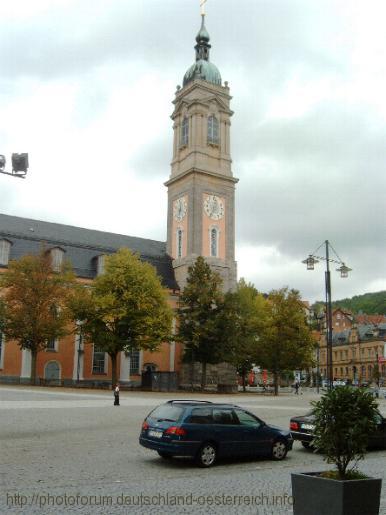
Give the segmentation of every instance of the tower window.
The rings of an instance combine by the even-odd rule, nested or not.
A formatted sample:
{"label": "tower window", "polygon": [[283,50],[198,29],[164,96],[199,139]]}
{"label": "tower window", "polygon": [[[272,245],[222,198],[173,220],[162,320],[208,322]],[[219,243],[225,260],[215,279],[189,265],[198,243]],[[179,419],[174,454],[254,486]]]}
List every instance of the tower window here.
{"label": "tower window", "polygon": [[211,228],[210,231],[210,256],[213,257],[218,257],[218,246],[219,232],[217,228]]}
{"label": "tower window", "polygon": [[3,239],[1,240],[0,241],[0,265],[8,265],[10,252],[11,244],[8,240]]}
{"label": "tower window", "polygon": [[214,115],[212,115],[208,117],[208,123],[207,140],[208,144],[213,144],[217,145],[219,142],[219,123],[217,119]]}
{"label": "tower window", "polygon": [[183,247],[183,233],[182,229],[178,229],[177,232],[177,258],[181,258],[182,257]]}
{"label": "tower window", "polygon": [[182,122],[181,129],[181,146],[186,146],[188,145],[189,137],[189,121],[187,117],[184,117]]}

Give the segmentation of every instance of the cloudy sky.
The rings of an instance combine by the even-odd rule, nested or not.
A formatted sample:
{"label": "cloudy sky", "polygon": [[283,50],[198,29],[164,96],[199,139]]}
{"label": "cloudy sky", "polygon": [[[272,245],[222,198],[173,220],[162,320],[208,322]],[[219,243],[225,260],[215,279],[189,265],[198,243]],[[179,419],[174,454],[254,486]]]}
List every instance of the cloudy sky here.
{"label": "cloudy sky", "polygon": [[[286,286],[297,288],[307,300],[324,298],[324,264],[308,273],[301,261],[328,238],[341,259],[354,270],[345,281],[334,272],[332,282],[334,299],[386,289],[385,171],[386,161],[386,2],[377,0],[208,0],[206,26],[211,37],[211,61],[217,65],[233,96],[232,143],[233,173],[238,178],[236,251],[239,273],[263,291]],[[194,59],[194,39],[200,25],[199,0],[16,0],[0,3],[0,152],[10,160],[11,152],[29,152],[30,168],[26,181],[0,175],[0,212],[10,214],[160,240],[166,240],[166,188],[162,185],[169,177],[172,146],[172,124],[170,117],[175,88]]]}

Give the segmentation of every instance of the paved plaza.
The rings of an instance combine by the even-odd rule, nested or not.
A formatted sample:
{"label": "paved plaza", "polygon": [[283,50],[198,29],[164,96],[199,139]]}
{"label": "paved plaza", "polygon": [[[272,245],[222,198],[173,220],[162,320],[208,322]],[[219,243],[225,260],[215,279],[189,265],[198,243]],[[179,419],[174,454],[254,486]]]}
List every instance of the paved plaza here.
{"label": "paved plaza", "polygon": [[[143,419],[153,407],[171,398],[191,398],[236,403],[245,407],[269,423],[287,428],[291,416],[308,412],[310,401],[319,397],[314,393],[306,391],[298,396],[288,393],[277,397],[252,393],[228,396],[174,393],[121,392],[121,407],[114,407],[112,392],[104,391],[0,386],[0,513],[31,514],[129,514],[197,513],[275,515],[292,514],[290,472],[323,470],[328,468],[321,456],[304,450],[299,443],[294,443],[294,449],[282,463],[263,459],[222,460],[212,469],[198,469],[191,461],[183,459],[163,461],[156,453],[140,447],[138,443],[139,430]],[[386,451],[369,452],[359,467],[370,475],[385,479]],[[380,514],[386,515],[386,487],[384,483]],[[386,400],[380,400],[380,411],[386,416]]]}

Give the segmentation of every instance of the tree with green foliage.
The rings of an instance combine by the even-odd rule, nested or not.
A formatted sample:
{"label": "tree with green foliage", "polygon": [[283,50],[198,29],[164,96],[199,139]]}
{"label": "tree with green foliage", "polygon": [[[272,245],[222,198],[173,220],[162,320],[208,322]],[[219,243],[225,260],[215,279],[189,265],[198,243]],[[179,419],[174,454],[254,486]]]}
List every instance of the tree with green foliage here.
{"label": "tree with green foliage", "polygon": [[223,294],[221,288],[222,282],[220,276],[212,270],[201,255],[188,270],[187,284],[181,294],[178,312],[179,326],[179,332],[178,337],[184,345],[183,361],[187,363],[199,362],[202,366],[202,373],[201,388],[204,389],[206,385],[206,372],[207,364],[216,364],[224,361],[225,351],[220,330],[220,317],[223,299]]}
{"label": "tree with green foliage", "polygon": [[[324,454],[324,459],[329,463],[335,464],[337,472],[327,475],[330,477],[343,480],[360,478],[356,469],[358,461],[364,457],[368,443],[368,435],[376,430],[376,421],[379,416],[377,412],[377,404],[371,393],[359,388],[353,388],[348,386],[328,390],[318,402],[312,402],[315,428],[314,433],[313,446]],[[347,470],[351,461],[355,461],[352,469]]]}
{"label": "tree with green foliage", "polygon": [[82,322],[82,332],[87,342],[91,342],[110,355],[112,367],[112,385],[117,384],[117,361],[118,353],[122,351],[130,352],[142,349],[156,352],[161,343],[170,341],[171,335],[172,312],[167,301],[167,292],[163,287],[154,267],[148,263],[142,261],[128,249],[123,248],[116,253],[106,257],[105,272],[97,277],[89,287],[83,290],[73,302],[72,307],[74,317]]}
{"label": "tree with green foliage", "polygon": [[[364,313],[365,314],[386,314],[386,291],[381,291],[379,292],[367,293],[340,300],[335,300],[332,304],[333,309],[338,308],[350,311],[354,314]],[[318,312],[323,312],[324,308],[324,302],[318,301],[313,306],[314,310]]]}
{"label": "tree with green foliage", "polygon": [[254,365],[259,363],[258,341],[260,332],[266,321],[267,309],[267,302],[252,284],[247,284],[242,277],[238,283],[236,292],[227,292],[225,296],[221,316],[221,332],[223,336],[223,341],[226,351],[226,361],[234,365],[242,379],[243,388],[244,392],[246,388],[246,377],[248,373]]}
{"label": "tree with green foliage", "polygon": [[278,389],[280,377],[283,371],[306,368],[312,364],[312,357],[315,344],[311,331],[307,323],[303,305],[298,291],[292,289],[285,288],[271,291],[267,299],[267,315],[263,326],[260,332],[258,342],[259,364],[264,368],[270,370],[273,375],[274,381],[275,395],[278,395]]}
{"label": "tree with green foliage", "polygon": [[46,348],[50,340],[62,337],[71,332],[70,324],[71,314],[67,306],[76,280],[70,268],[66,263],[61,271],[53,271],[50,254],[43,250],[39,255],[27,255],[18,260],[10,261],[8,268],[0,277],[0,287],[2,294],[2,300],[0,309],[2,321],[2,331],[7,338],[16,340],[21,349],[28,349],[31,353],[31,383],[36,384],[37,367],[37,354]]}

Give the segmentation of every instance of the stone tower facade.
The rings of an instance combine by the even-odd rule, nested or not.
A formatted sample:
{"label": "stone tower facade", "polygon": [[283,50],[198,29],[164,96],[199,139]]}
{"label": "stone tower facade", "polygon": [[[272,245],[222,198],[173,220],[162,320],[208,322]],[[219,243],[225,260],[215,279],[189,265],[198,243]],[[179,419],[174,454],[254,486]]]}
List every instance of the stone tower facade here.
{"label": "stone tower facade", "polygon": [[174,134],[170,179],[165,183],[168,189],[168,218],[167,251],[172,256],[176,279],[181,289],[185,286],[189,266],[193,264],[199,255],[203,256],[211,267],[221,275],[225,290],[234,289],[237,279],[235,256],[235,213],[234,206],[235,184],[238,180],[233,177],[231,168],[230,141],[230,119],[233,113],[230,109],[231,96],[227,82],[222,85],[221,75],[215,65],[209,61],[209,36],[204,24],[204,16],[202,16],[202,26],[196,38],[196,61],[185,74],[182,88],[178,87],[173,101],[174,110],[172,115]]}

